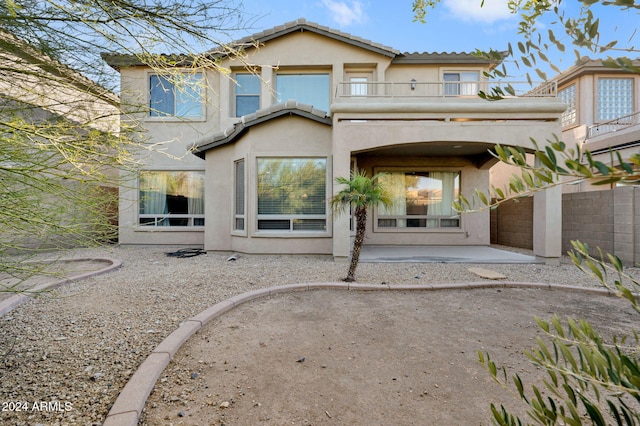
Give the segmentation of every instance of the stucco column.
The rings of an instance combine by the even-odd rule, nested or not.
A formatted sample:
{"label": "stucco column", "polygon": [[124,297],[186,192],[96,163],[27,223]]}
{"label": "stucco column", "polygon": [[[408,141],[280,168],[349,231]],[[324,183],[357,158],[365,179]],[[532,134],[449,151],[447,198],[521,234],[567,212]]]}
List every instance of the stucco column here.
{"label": "stucco column", "polygon": [[558,263],[562,250],[561,246],[562,240],[562,186],[557,186],[534,194],[533,207],[533,245],[534,255],[544,258],[545,262],[552,264]]}
{"label": "stucco column", "polygon": [[[337,194],[342,187],[334,181],[336,177],[349,177],[350,173],[350,161],[351,153],[347,146],[349,144],[340,137],[341,131],[341,125],[334,115],[333,138],[333,152],[332,193],[333,195]],[[350,254],[350,231],[349,212],[346,211],[341,214],[333,214],[333,256],[335,261],[346,261]]]}
{"label": "stucco column", "polygon": [[273,77],[274,79],[273,67],[266,66],[261,68],[260,78],[267,84],[261,84],[260,108],[267,108],[272,105],[272,100],[273,94],[272,90],[274,86]]}

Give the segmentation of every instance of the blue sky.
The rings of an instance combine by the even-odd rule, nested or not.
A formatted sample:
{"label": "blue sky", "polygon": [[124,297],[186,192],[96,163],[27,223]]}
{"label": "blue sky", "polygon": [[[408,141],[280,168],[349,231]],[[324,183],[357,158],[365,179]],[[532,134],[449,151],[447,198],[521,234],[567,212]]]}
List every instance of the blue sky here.
{"label": "blue sky", "polygon": [[[513,44],[519,40],[517,33],[518,17],[508,13],[505,0],[484,0],[484,7],[480,7],[481,0],[444,0],[436,9],[429,12],[426,24],[413,22],[412,4],[410,0],[401,1],[363,0],[243,0],[243,11],[256,17],[252,30],[246,35],[300,18],[336,29],[389,46],[403,52],[473,52],[475,48],[505,50],[509,41]],[[611,6],[592,9],[601,20],[601,40],[608,41],[618,38],[625,46],[634,43],[640,49],[640,34],[633,32],[637,29],[640,16],[635,12],[624,11]],[[572,46],[568,46],[565,53],[552,55],[557,66],[563,71],[573,65],[575,58]],[[567,13],[577,10],[578,0],[564,0],[562,4]],[[549,24],[541,21],[541,29],[546,30]],[[514,68],[514,77],[522,76],[524,72],[517,74]],[[590,54],[594,59],[598,55]],[[633,36],[632,42],[627,41]],[[549,78],[555,73],[550,72]]]}

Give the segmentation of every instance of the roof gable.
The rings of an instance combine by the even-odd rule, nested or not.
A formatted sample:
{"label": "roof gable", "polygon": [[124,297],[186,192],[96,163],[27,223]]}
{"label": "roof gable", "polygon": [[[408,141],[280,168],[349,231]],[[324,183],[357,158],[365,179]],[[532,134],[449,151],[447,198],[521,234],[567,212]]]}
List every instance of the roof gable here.
{"label": "roof gable", "polygon": [[314,108],[310,105],[300,103],[293,101],[288,101],[285,103],[277,104],[267,108],[259,110],[254,113],[244,116],[239,121],[225,131],[205,138],[195,143],[192,148],[192,153],[200,158],[204,159],[206,151],[234,142],[252,127],[279,118],[287,116],[297,116],[315,121],[330,126],[332,125],[332,120],[328,117],[324,111]]}
{"label": "roof gable", "polygon": [[[258,48],[263,44],[275,39],[299,32],[309,32],[332,39],[345,44],[360,48],[391,58],[393,64],[459,64],[496,66],[504,57],[491,60],[479,57],[473,53],[459,52],[401,52],[391,47],[325,26],[310,22],[303,18],[299,19],[274,27],[234,41],[225,46],[218,46],[204,53],[214,58],[224,58],[230,56],[234,50],[241,48],[245,49]],[[109,65],[119,71],[121,67],[130,66],[142,66],[146,65],[141,60],[133,55],[126,55],[110,53],[103,53],[102,57]],[[194,57],[189,55],[173,54],[163,54],[168,63],[172,63],[176,66],[188,66],[192,65]]]}
{"label": "roof gable", "polygon": [[[337,30],[308,21],[303,18],[301,18],[251,35],[231,43],[232,45],[249,46],[265,43],[269,41],[292,33],[307,31],[374,52],[389,57],[395,57],[399,52],[393,48]],[[225,51],[219,51],[212,49],[209,53],[216,54],[226,55]]]}

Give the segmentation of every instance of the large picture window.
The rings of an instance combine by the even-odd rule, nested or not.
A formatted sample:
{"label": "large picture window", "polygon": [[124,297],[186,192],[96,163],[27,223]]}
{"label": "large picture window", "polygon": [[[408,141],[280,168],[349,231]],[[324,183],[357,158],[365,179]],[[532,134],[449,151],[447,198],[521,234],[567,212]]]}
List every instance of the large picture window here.
{"label": "large picture window", "polygon": [[282,103],[292,99],[302,103],[309,104],[321,110],[328,112],[330,101],[330,89],[329,74],[278,74],[276,77],[277,102]]}
{"label": "large picture window", "polygon": [[257,229],[261,231],[326,231],[326,211],[327,207],[326,186],[326,158],[258,158],[257,184],[258,202]]}
{"label": "large picture window", "polygon": [[142,171],[140,177],[139,224],[144,226],[163,227],[169,226],[186,227],[204,225],[204,172],[196,171]]}
{"label": "large picture window", "polygon": [[456,172],[436,171],[422,172],[384,172],[380,179],[384,187],[389,193],[393,204],[389,207],[379,206],[377,210],[377,229],[430,228],[460,228],[460,218],[458,214],[452,207],[452,203],[458,199],[460,174]]}
{"label": "large picture window", "polygon": [[558,92],[558,96],[562,101],[563,103],[567,104],[567,109],[563,113],[561,117],[561,122],[563,127],[571,125],[575,123],[577,118],[576,101],[576,86],[577,85],[573,84],[559,91]]}
{"label": "large picture window", "polygon": [[258,76],[254,74],[236,74],[236,87],[235,91],[236,97],[235,99],[236,103],[236,117],[240,117],[246,115],[256,112],[260,107],[260,80]]}
{"label": "large picture window", "polygon": [[150,89],[149,114],[153,117],[169,117],[198,118],[203,116],[203,80],[201,72],[192,74],[181,74],[170,78],[158,75],[150,75]]}
{"label": "large picture window", "polygon": [[611,120],[631,114],[633,109],[633,80],[629,78],[599,78],[597,85],[597,93],[598,97],[597,108],[597,121],[601,122]]}

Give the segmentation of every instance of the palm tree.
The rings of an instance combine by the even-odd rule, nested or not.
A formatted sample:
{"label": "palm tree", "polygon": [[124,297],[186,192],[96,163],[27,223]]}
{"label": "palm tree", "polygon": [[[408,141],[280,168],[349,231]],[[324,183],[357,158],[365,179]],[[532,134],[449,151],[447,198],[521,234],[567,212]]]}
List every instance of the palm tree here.
{"label": "palm tree", "polygon": [[367,214],[367,208],[380,204],[389,207],[391,204],[391,199],[378,180],[381,174],[377,174],[370,178],[364,172],[355,170],[351,174],[351,178],[337,177],[336,182],[345,186],[342,190],[332,197],[331,202],[331,206],[336,214],[346,211],[349,207],[353,207],[356,220],[356,234],[353,247],[350,264],[347,276],[343,281],[347,282],[351,282],[355,281],[355,271],[358,264],[359,258],[365,235]]}

